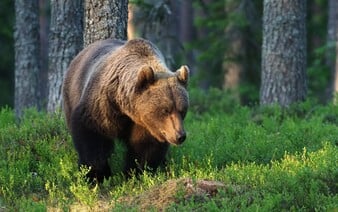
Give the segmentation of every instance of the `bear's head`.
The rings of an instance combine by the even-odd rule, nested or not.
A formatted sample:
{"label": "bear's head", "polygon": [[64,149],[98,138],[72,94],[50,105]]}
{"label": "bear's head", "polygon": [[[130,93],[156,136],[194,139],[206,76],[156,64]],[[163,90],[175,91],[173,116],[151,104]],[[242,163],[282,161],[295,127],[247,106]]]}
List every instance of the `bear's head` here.
{"label": "bear's head", "polygon": [[183,124],[183,120],[187,112],[189,104],[189,99],[187,91],[187,86],[189,75],[189,70],[187,66],[183,66],[174,73],[162,72],[156,72],[149,66],[145,66],[139,71],[135,87],[136,101],[134,115],[136,115],[138,124],[147,129],[151,135],[161,142],[169,142],[170,144],[179,145],[186,139],[186,133]]}

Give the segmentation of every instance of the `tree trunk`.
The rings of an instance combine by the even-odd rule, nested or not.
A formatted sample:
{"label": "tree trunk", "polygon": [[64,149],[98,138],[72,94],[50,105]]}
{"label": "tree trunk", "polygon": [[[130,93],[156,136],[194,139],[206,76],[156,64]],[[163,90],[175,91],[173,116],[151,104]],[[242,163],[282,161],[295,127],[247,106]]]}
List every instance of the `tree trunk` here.
{"label": "tree trunk", "polygon": [[127,38],[128,7],[128,0],[85,0],[85,6],[84,41],[84,45],[87,46],[92,43],[96,41],[111,38],[126,40]]}
{"label": "tree trunk", "polygon": [[[185,1],[181,1],[180,8],[179,20],[179,24],[180,30],[179,28],[180,36],[180,41],[184,44],[186,44],[192,42],[196,37],[196,31],[194,25],[194,10],[192,0],[183,0]],[[185,51],[186,59],[190,70],[190,74],[193,76],[196,69],[196,63],[193,50],[188,50],[190,51]]]}
{"label": "tree trunk", "polygon": [[306,0],[301,0],[297,1],[291,0],[264,0],[263,23],[262,67],[260,101],[261,105],[277,103],[282,106],[287,106],[292,103],[304,100],[307,92],[306,79]]}
{"label": "tree trunk", "polygon": [[[227,25],[225,32],[226,40],[229,46],[228,50],[225,53],[225,59],[222,65],[224,72],[224,76],[223,87],[225,90],[229,90],[233,92],[237,99],[240,100],[240,94],[238,89],[239,87],[241,75],[243,74],[244,70],[243,60],[245,56],[245,41],[243,31],[243,27],[239,26],[236,22],[232,22]],[[225,2],[225,12],[228,14],[235,13],[241,16],[240,18],[245,18],[243,3],[242,1],[237,1],[234,0]]]}
{"label": "tree trunk", "polygon": [[57,108],[61,107],[61,94],[62,80],[70,62],[82,48],[83,44],[83,5],[82,0],[63,0],[65,1],[51,0],[51,24],[49,42],[50,49],[49,50],[49,58],[48,89],[49,91],[47,109],[50,112],[54,112]]}
{"label": "tree trunk", "polygon": [[334,84],[333,89],[333,96],[334,96],[333,100],[334,104],[338,105],[338,55],[337,57],[338,53],[338,46],[336,43],[336,55],[335,70],[333,78],[334,83],[332,84]]}
{"label": "tree trunk", "polygon": [[329,5],[328,26],[328,44],[329,48],[327,56],[327,63],[329,67],[331,72],[332,80],[330,84],[330,91],[329,98],[334,100],[334,104],[338,102],[337,98],[338,86],[338,2],[335,0],[329,0]]}
{"label": "tree trunk", "polygon": [[130,3],[128,5],[128,15],[127,32],[127,36],[128,40],[136,38],[136,29],[134,23],[134,17],[135,9],[135,5],[134,5]]}
{"label": "tree trunk", "polygon": [[31,107],[36,107],[40,110],[38,87],[38,76],[40,68],[39,59],[40,48],[39,41],[39,0],[15,0],[15,11],[16,17],[14,38],[15,40],[15,110],[17,117],[20,117],[24,108]]}
{"label": "tree trunk", "polygon": [[179,40],[180,28],[178,22],[179,24],[179,18],[178,20],[180,6],[179,1],[180,0],[168,0],[164,3],[168,6],[168,10],[169,12],[165,15],[167,16],[162,24],[161,22],[158,23],[162,25],[159,28],[159,33],[157,38],[157,42],[155,42],[159,47],[163,53],[167,64],[169,68],[174,69],[178,66],[175,63],[175,59],[176,53],[180,51],[181,50]]}
{"label": "tree trunk", "polygon": [[40,37],[40,72],[38,77],[39,81],[39,91],[41,102],[41,108],[45,109],[47,108],[48,98],[48,61],[49,37],[48,39],[50,28],[50,0],[39,0],[40,10],[40,15],[39,19],[40,31],[39,29]]}

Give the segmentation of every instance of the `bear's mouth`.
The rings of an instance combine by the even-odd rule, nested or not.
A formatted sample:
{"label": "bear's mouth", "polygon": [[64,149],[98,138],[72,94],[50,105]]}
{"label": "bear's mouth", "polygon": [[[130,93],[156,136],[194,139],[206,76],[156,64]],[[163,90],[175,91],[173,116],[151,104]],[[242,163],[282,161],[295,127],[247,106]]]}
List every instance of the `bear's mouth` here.
{"label": "bear's mouth", "polygon": [[150,134],[156,139],[160,142],[164,142],[162,143],[166,142],[170,143],[172,142],[167,141],[165,134],[164,132],[163,134],[163,131],[158,132],[150,130],[149,129]]}
{"label": "bear's mouth", "polygon": [[[148,132],[160,142],[166,142],[173,145],[177,146],[179,143],[174,139],[172,139],[168,138],[166,132],[163,130],[159,129],[159,131],[155,130],[152,130],[155,128],[150,128],[146,127],[147,130],[148,128]],[[146,124],[145,126],[147,126]]]}
{"label": "bear's mouth", "polygon": [[168,139],[165,132],[163,131],[160,132],[162,140],[160,141],[165,142],[166,142],[170,144],[176,146],[180,144],[176,142],[178,141],[174,140]]}
{"label": "bear's mouth", "polygon": [[160,131],[159,140],[159,141],[164,142],[168,142],[171,143],[166,139],[166,135],[164,131]]}

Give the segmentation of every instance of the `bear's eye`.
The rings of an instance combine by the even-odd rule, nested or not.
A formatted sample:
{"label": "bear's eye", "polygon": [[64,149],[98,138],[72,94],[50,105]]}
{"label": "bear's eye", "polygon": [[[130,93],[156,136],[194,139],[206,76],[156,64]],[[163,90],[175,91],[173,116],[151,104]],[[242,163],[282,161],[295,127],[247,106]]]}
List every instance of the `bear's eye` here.
{"label": "bear's eye", "polygon": [[163,111],[161,111],[163,115],[166,115],[170,113],[169,109],[167,108],[163,109],[161,110]]}

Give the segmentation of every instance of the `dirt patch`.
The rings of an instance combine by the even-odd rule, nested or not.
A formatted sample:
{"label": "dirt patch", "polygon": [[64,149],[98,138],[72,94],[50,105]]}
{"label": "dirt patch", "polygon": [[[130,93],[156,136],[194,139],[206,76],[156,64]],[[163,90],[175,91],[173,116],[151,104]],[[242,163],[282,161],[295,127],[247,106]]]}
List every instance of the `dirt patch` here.
{"label": "dirt patch", "polygon": [[110,203],[110,201],[104,200],[106,201],[100,200],[96,202],[94,206],[91,206],[77,202],[70,205],[68,209],[66,211],[64,208],[52,207],[47,207],[47,211],[50,212],[61,212],[65,211],[76,212],[85,212],[89,211],[92,212],[111,211],[112,207],[112,206]]}
{"label": "dirt patch", "polygon": [[[231,184],[227,185],[219,181],[205,180],[194,180],[190,178],[182,178],[178,179],[169,180],[146,191],[140,194],[121,197],[116,201],[124,208],[136,208],[140,211],[148,211],[152,209],[156,211],[163,211],[172,204],[176,203],[180,203],[191,200],[201,203],[208,201],[216,195],[219,191],[223,191],[231,195],[237,195],[244,192],[247,189],[243,186],[235,185]],[[79,203],[75,203],[70,206],[69,211],[106,211],[113,210],[116,206],[116,202],[105,199],[101,199],[91,207],[87,205]],[[64,210],[58,209],[60,208],[49,207],[48,211],[58,212]]]}
{"label": "dirt patch", "polygon": [[231,185],[231,186],[223,184],[222,182],[207,180],[193,180],[189,178],[181,178],[183,179],[170,180],[161,185],[155,187],[139,195],[135,196],[131,196],[123,197],[118,200],[119,203],[133,207],[136,207],[141,210],[144,211],[151,209],[155,209],[161,211],[173,203],[177,203],[188,200],[192,198],[196,201],[206,201],[214,196],[221,190],[230,190],[236,193],[243,189],[237,186]]}

